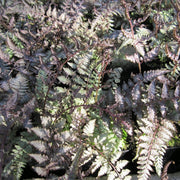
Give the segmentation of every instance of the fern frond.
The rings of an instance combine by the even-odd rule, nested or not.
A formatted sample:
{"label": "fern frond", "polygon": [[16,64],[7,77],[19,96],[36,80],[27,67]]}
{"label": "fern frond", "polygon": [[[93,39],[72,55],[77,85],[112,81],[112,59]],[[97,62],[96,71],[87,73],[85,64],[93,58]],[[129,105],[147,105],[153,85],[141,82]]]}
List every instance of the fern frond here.
{"label": "fern frond", "polygon": [[25,132],[17,141],[15,147],[13,148],[11,153],[12,157],[11,161],[5,165],[3,172],[3,176],[8,178],[10,174],[13,174],[14,178],[18,180],[20,180],[23,173],[23,171],[28,162],[29,158],[28,154],[32,152],[32,150],[31,146],[28,145],[28,138],[26,138],[27,134]]}
{"label": "fern frond", "polygon": [[37,94],[39,98],[44,98],[47,93],[48,89],[47,83],[48,79],[48,75],[47,72],[46,72],[42,70],[41,69],[38,73],[37,77],[36,88]]}
{"label": "fern frond", "polygon": [[27,77],[20,73],[18,73],[15,78],[12,78],[9,83],[10,84],[10,88],[12,89],[14,93],[17,93],[19,103],[24,104],[22,103],[26,103],[30,98],[29,89],[29,83]]}
{"label": "fern frond", "polygon": [[[97,123],[100,120],[96,120],[96,124],[98,123],[99,128],[103,128],[101,129],[103,130],[99,129],[98,134],[96,132],[98,129],[95,128],[93,131],[93,137],[92,134],[91,134],[87,136],[87,140],[93,140],[93,145],[92,147],[90,143],[88,146],[85,150],[82,156],[82,160],[80,160],[85,162],[81,163],[83,165],[88,162],[92,160],[92,158],[95,158],[92,163],[89,169],[92,173],[93,173],[98,170],[98,177],[100,177],[106,174],[107,174],[108,178],[112,178],[112,173],[115,180],[117,178],[123,179],[127,178],[129,173],[129,170],[122,169],[127,165],[128,161],[122,160],[120,160],[120,156],[122,155],[121,145],[122,146],[121,140],[117,138],[117,137],[114,133],[110,131],[108,127],[104,126],[102,122]],[[91,130],[93,128],[89,127],[85,127],[87,128]],[[95,122],[94,119],[93,122]]]}
{"label": "fern frond", "polygon": [[92,32],[95,31],[98,33],[103,32],[103,31],[106,32],[111,31],[113,26],[113,20],[112,18],[115,11],[111,10],[113,9],[107,8],[107,9],[102,7],[102,12],[100,13],[97,11],[95,11],[95,19],[92,21],[91,26],[91,30]]}
{"label": "fern frond", "polygon": [[[149,126],[148,124],[147,129],[140,128],[143,130],[142,134],[140,137],[140,144],[138,145],[141,149],[138,160],[138,167],[139,169],[138,174],[139,172],[138,178],[141,179],[147,179],[150,175],[150,171],[152,171],[152,166],[155,165],[158,175],[161,175],[161,170],[163,166],[163,157],[166,151],[164,150],[168,147],[166,145],[173,136],[173,131],[174,133],[175,129],[173,125],[170,121],[163,119],[162,118],[161,122],[161,126],[156,125],[156,127],[154,130],[154,126],[151,122]],[[145,126],[144,122],[141,126]],[[146,121],[151,121],[148,119],[146,119]],[[153,123],[157,123],[157,120],[156,122]]]}

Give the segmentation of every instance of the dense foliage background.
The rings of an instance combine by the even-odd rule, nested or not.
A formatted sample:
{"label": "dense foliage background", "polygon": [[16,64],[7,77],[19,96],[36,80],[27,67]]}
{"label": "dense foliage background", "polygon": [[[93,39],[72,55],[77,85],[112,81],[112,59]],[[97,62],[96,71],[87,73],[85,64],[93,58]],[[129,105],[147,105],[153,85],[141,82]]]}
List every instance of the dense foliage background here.
{"label": "dense foliage background", "polygon": [[[169,146],[179,146],[180,100],[180,81],[179,77],[180,71],[180,4],[178,0],[113,0],[99,0],[95,1],[81,0],[34,0],[30,1],[24,0],[0,0],[0,146],[0,179],[16,179],[33,178],[32,168],[36,173],[35,177],[43,177],[47,179],[82,179],[91,175],[98,177],[106,175],[108,179],[129,180],[133,172],[128,163],[136,162],[139,180],[145,180],[149,178],[152,171],[156,172],[162,179],[166,179],[169,163],[164,156]],[[131,150],[133,159],[126,159],[125,154]]]}

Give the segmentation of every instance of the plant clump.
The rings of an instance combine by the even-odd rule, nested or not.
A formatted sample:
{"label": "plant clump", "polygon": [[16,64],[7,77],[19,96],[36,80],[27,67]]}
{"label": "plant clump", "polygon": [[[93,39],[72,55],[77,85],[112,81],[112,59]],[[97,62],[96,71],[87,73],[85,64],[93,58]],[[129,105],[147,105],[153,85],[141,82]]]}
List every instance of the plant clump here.
{"label": "plant clump", "polygon": [[81,0],[66,1],[54,0],[34,0],[30,1],[24,0],[13,1],[7,0],[0,0],[0,146],[0,179],[23,179],[25,168],[30,167],[38,177],[43,177],[47,179],[82,179],[95,174],[97,178],[107,175],[107,179],[131,180],[131,171],[128,167],[129,160],[124,159],[124,154],[131,149],[134,153],[134,157],[131,161],[137,161],[138,180],[148,180],[154,170],[161,179],[167,175],[168,167],[164,158],[168,146],[173,146],[179,142],[179,133],[176,129],[180,122],[180,81],[179,77],[180,71],[180,62],[179,58],[180,52],[180,3],[176,0],[146,1],[142,0],[132,1],[124,0],[120,1],[102,0],[95,1]]}

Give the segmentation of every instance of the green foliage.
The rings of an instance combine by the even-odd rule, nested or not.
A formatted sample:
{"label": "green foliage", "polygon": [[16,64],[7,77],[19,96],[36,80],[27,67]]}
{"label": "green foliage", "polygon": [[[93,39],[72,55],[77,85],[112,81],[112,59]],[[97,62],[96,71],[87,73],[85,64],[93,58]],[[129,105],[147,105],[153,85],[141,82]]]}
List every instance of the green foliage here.
{"label": "green foliage", "polygon": [[179,135],[175,135],[168,143],[168,146],[172,147],[176,147],[180,146],[180,139]]}
{"label": "green foliage", "polygon": [[118,138],[116,134],[112,131],[104,124],[102,120],[99,119],[97,123],[98,125],[96,129],[95,126],[95,120],[92,120],[87,123],[83,129],[84,135],[87,136],[86,141],[87,145],[82,157],[82,165],[86,164],[87,163],[93,159],[93,163],[91,164],[90,169],[91,173],[93,173],[98,170],[98,177],[108,174],[108,179],[117,179],[115,178],[124,179],[130,179],[130,176],[128,176],[129,172],[130,171],[124,168],[127,165],[128,161],[124,160],[120,160],[120,159],[122,152],[123,147],[124,149],[123,139]]}
{"label": "green foliage", "polygon": [[27,164],[27,163],[29,160],[29,154],[31,153],[32,149],[28,142],[30,139],[27,135],[27,133],[22,133],[22,135],[19,139],[15,140],[18,141],[14,144],[16,144],[12,151],[11,156],[13,157],[10,162],[6,165],[3,171],[3,176],[4,178],[8,178],[9,176],[13,174],[15,178],[15,179],[19,180],[21,177],[23,173],[23,170]]}
{"label": "green foliage", "polygon": [[[131,179],[127,168],[128,161],[121,155],[131,148],[136,147],[136,157],[138,164],[138,178],[144,180],[148,179],[154,165],[158,175],[163,177],[163,158],[168,145],[174,145],[173,140],[178,140],[174,123],[179,124],[179,112],[180,84],[179,80],[180,68],[179,57],[180,51],[179,44],[180,40],[178,28],[180,24],[179,15],[180,7],[177,1],[119,1],[100,1],[92,2],[80,0],[54,1],[34,0],[30,2],[23,0],[17,2],[8,0],[4,1],[0,0],[0,15],[0,140],[0,177],[20,179],[26,164],[30,165],[38,175],[50,179],[57,178],[72,179],[81,179],[96,172],[98,178],[107,174],[107,179]],[[64,176],[60,177],[53,172],[62,170],[66,171]],[[36,160],[32,166],[31,159]]]}

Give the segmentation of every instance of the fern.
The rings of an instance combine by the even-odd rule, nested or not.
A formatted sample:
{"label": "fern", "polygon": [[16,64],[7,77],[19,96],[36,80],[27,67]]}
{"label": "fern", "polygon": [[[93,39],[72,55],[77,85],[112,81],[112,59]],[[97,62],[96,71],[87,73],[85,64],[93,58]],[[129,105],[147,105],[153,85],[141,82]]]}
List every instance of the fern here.
{"label": "fern", "polygon": [[[130,179],[129,171],[126,167],[128,161],[122,158],[123,151],[136,145],[136,158],[138,162],[138,173],[140,179],[148,179],[154,165],[158,175],[163,177],[163,158],[169,141],[173,136],[175,129],[173,123],[178,122],[179,110],[179,32],[177,27],[179,26],[178,3],[161,1],[105,1],[89,2],[81,0],[68,0],[63,2],[34,0],[30,2],[25,0],[16,2],[8,0],[1,1],[0,14],[0,42],[1,46],[0,53],[0,136],[1,142],[0,161],[0,177],[2,173],[2,168],[5,167],[4,178],[12,178],[12,174],[9,170],[13,170],[15,178],[20,179],[26,164],[32,162],[26,159],[28,154],[34,161],[33,168],[39,175],[49,179],[53,178],[58,179],[53,171],[65,169],[65,175],[61,177],[66,179],[77,178],[82,178],[97,171],[98,177],[107,175],[108,179]],[[19,131],[27,134],[19,139],[16,137]],[[131,145],[127,143],[127,135],[132,141]],[[32,147],[31,151],[26,150],[26,145]],[[3,152],[11,153],[10,158]],[[82,169],[88,165],[87,170]]]}
{"label": "fern", "polygon": [[[118,104],[117,109],[121,112],[127,111],[128,109],[132,109],[137,116],[138,130],[136,131],[137,135],[137,151],[139,174],[139,179],[148,179],[152,170],[152,166],[155,165],[157,173],[160,177],[161,173],[161,170],[163,166],[163,157],[166,151],[167,144],[172,137],[175,130],[173,123],[169,120],[166,118],[170,118],[170,109],[172,109],[171,104],[176,97],[168,97],[169,92],[168,87],[169,86],[168,81],[163,74],[168,73],[168,71],[157,70],[153,71],[145,72],[143,78],[140,74],[133,77],[134,85],[130,84],[129,90],[127,92],[128,85],[123,85],[121,91],[116,91],[115,99],[117,104]],[[131,98],[129,100],[128,106],[122,106],[122,104],[125,104],[127,98]],[[178,113],[175,107],[173,111],[175,111]],[[141,109],[137,108],[141,105]],[[149,85],[147,83],[150,81]],[[162,84],[162,86],[159,85]]]}
{"label": "fern", "polygon": [[23,169],[24,169],[29,159],[29,158],[28,154],[31,153],[32,149],[30,145],[28,145],[28,143],[27,139],[31,139],[29,138],[27,138],[27,134],[23,133],[21,139],[20,137],[18,141],[17,139],[17,142],[14,148],[13,149],[11,154],[13,158],[5,167],[3,171],[3,176],[7,178],[10,174],[13,174],[15,179],[20,179],[23,173]]}
{"label": "fern", "polygon": [[[90,161],[94,159],[89,169],[93,174],[96,171],[98,171],[98,177],[100,177],[106,174],[107,174],[109,180],[110,179],[114,179],[118,178],[123,179],[130,179],[130,176],[128,176],[129,172],[129,170],[123,168],[127,165],[128,161],[124,160],[120,160],[120,159],[122,152],[122,145],[121,141],[116,135],[113,131],[110,131],[107,126],[103,125],[103,123],[101,120],[97,120],[98,125],[100,129],[96,129],[95,126],[95,120],[90,120],[83,130],[86,136],[87,136],[86,140],[89,144],[84,151],[81,161],[83,165]],[[99,133],[95,132],[98,131]]]}
{"label": "fern", "polygon": [[142,134],[139,138],[139,142],[138,148],[140,148],[139,156],[138,160],[139,168],[139,174],[138,178],[141,179],[148,179],[149,175],[152,170],[151,166],[155,163],[156,170],[158,175],[160,176],[161,174],[161,170],[163,166],[163,155],[165,154],[165,150],[167,147],[167,143],[171,138],[173,135],[171,131],[175,131],[175,129],[172,124],[166,120],[162,120],[161,125],[159,128],[157,124],[157,129],[153,129],[154,125],[147,119],[141,119],[148,125],[143,124],[139,126],[144,128],[140,128],[142,132],[140,133]]}
{"label": "fern", "polygon": [[71,132],[65,131],[60,134],[52,130],[48,130],[45,126],[53,128],[52,122],[48,122],[51,124],[44,124],[45,118],[42,118],[43,128],[35,127],[37,128],[31,128],[31,131],[36,134],[37,138],[37,140],[30,141],[29,143],[36,149],[35,153],[32,153],[28,155],[37,161],[37,165],[32,168],[41,176],[46,176],[47,178],[51,170],[65,169],[69,166],[70,162],[70,159],[69,154],[74,151],[72,147],[70,145],[66,144],[66,142],[70,142],[73,138],[75,136],[69,133]]}
{"label": "fern", "polygon": [[28,101],[29,99],[30,93],[29,95],[28,88],[28,81],[26,77],[19,73],[19,74],[16,75],[16,78],[12,78],[10,81],[10,88],[14,91],[12,92],[17,93],[17,95],[19,99],[20,103],[24,103]]}

